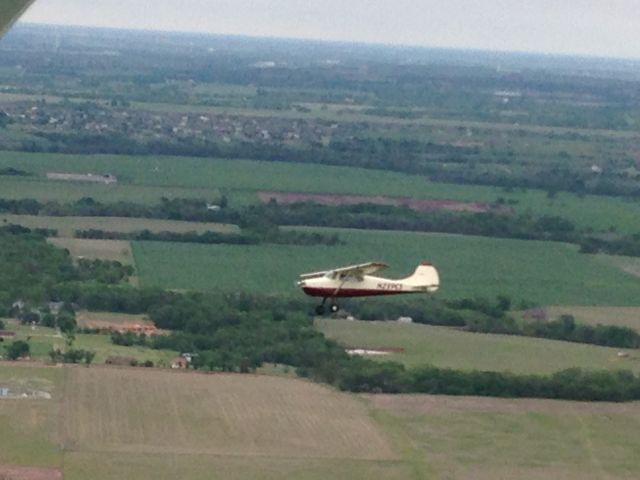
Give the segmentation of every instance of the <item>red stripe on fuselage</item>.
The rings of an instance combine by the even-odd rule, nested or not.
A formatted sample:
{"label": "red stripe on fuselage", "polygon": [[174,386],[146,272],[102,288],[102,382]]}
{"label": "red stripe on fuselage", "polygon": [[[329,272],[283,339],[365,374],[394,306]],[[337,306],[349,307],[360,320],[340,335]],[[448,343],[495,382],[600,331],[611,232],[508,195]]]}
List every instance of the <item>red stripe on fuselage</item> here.
{"label": "red stripe on fuselage", "polygon": [[365,289],[338,289],[337,293],[335,288],[304,287],[303,287],[303,291],[310,296],[329,298],[344,297],[352,297],[375,296],[391,295],[413,293],[419,293],[421,292],[408,291]]}

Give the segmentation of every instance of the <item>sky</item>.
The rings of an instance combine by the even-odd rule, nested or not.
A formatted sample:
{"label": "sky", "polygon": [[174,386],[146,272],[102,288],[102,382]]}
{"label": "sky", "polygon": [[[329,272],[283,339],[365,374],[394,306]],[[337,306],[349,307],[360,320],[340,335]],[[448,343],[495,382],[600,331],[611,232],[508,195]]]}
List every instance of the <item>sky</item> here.
{"label": "sky", "polygon": [[98,0],[38,0],[21,20],[36,23],[97,26],[136,29],[205,32],[224,34],[329,40],[435,47],[470,48],[475,49],[640,58],[640,0]]}

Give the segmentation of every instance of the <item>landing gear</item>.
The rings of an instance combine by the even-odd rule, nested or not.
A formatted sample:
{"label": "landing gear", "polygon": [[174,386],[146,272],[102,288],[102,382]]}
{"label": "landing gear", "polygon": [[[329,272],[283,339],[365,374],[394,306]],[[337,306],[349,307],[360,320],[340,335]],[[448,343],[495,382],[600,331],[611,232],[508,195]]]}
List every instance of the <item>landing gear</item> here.
{"label": "landing gear", "polygon": [[[325,312],[325,304],[328,298],[324,298],[321,304],[316,307],[315,311],[317,315],[323,315]],[[331,306],[330,304],[329,309],[331,313],[335,313],[339,311],[339,306],[335,303],[332,300]]]}

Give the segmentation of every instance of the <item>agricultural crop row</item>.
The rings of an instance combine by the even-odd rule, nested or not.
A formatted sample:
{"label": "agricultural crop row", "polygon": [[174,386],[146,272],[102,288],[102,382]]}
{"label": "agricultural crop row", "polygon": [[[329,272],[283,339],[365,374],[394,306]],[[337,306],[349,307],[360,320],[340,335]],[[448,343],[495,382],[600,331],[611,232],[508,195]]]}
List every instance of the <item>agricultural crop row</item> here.
{"label": "agricultural crop row", "polygon": [[172,244],[157,242],[134,242],[133,251],[142,285],[182,289],[235,291],[244,290],[292,295],[301,294],[293,284],[300,273],[322,270],[345,264],[379,260],[392,266],[387,275],[401,277],[413,271],[417,264],[426,260],[433,262],[440,270],[442,286],[437,295],[447,298],[510,296],[515,304],[524,301],[545,305],[635,305],[640,294],[640,285],[635,277],[606,262],[606,257],[598,258],[577,253],[577,247],[559,243],[496,239],[450,235],[434,235],[400,232],[370,232],[331,229],[326,231],[338,233],[345,245],[308,247],[264,244],[253,246]]}
{"label": "agricultural crop row", "polygon": [[46,368],[0,364],[0,377],[8,386],[34,388],[53,394],[53,400],[0,400],[0,466],[41,467],[60,472],[68,479],[120,480],[189,478],[195,480],[215,478],[270,480],[283,477],[313,480],[328,478],[370,479],[441,478],[517,478],[533,480],[541,477],[594,480],[605,477],[631,480],[638,471],[638,404],[592,404],[556,401],[442,397],[423,395],[381,395],[357,397],[299,380],[258,376],[212,375],[100,368]]}

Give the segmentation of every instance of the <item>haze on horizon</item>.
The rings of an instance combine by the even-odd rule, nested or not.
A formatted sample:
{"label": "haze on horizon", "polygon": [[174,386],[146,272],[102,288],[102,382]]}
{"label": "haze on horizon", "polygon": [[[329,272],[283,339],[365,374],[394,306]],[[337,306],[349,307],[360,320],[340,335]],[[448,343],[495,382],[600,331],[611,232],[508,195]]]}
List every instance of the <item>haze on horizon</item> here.
{"label": "haze on horizon", "polygon": [[319,2],[308,0],[150,0],[103,0],[96,2],[81,0],[37,0],[21,21],[61,25],[77,25],[119,28],[292,38],[401,45],[598,56],[625,58],[640,58],[640,3],[636,0],[571,0],[567,2],[547,0],[406,0],[325,0]]}

